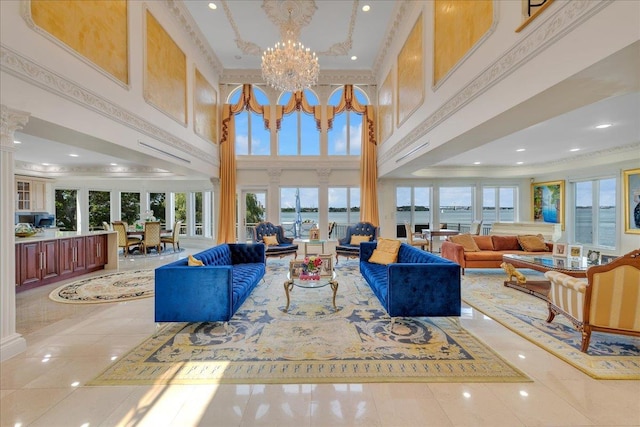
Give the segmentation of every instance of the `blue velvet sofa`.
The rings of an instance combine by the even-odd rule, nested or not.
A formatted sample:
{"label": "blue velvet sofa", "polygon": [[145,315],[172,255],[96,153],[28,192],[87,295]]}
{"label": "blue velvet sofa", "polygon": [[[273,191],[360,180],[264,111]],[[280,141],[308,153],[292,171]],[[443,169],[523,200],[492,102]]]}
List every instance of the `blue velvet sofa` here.
{"label": "blue velvet sofa", "polygon": [[459,265],[453,262],[411,246],[405,243],[401,244],[396,263],[385,265],[368,262],[378,242],[371,243],[365,242],[360,244],[360,272],[371,288],[387,312],[392,317],[427,317],[460,316],[461,312],[461,270]]}
{"label": "blue velvet sofa", "polygon": [[371,242],[376,241],[379,233],[379,228],[368,222],[360,222],[347,227],[346,236],[338,240],[336,247],[336,265],[338,262],[338,257],[341,255],[347,257],[347,259],[352,258],[358,258],[360,251],[360,245],[351,244],[351,240],[353,236],[369,236]]}
{"label": "blue velvet sofa", "polygon": [[204,266],[188,266],[188,259],[184,258],[155,269],[155,322],[212,322],[217,321],[228,322],[265,274],[265,246],[261,244],[222,244],[193,255],[193,257],[203,262]]}
{"label": "blue velvet sofa", "polygon": [[279,245],[272,245],[266,246],[266,257],[277,257],[281,258],[287,255],[294,254],[294,258],[297,258],[298,245],[293,243],[293,238],[285,237],[283,227],[279,225],[275,225],[269,222],[260,222],[255,226],[253,240],[254,243],[262,243],[264,236],[276,236]]}

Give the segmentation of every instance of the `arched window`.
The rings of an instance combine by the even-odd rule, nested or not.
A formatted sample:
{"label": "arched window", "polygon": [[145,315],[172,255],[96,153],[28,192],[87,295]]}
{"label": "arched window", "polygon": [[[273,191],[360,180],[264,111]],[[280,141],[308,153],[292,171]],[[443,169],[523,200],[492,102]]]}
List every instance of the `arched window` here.
{"label": "arched window", "polygon": [[[361,152],[362,116],[350,110],[345,110],[335,115],[332,126],[327,132],[328,140],[328,154],[342,156],[348,155],[359,156]],[[329,105],[334,106],[338,106],[344,95],[344,88],[342,87],[333,93],[329,99]],[[363,105],[370,104],[367,98],[362,90],[354,86],[353,90],[356,100]]]}
{"label": "arched window", "polygon": [[[296,108],[294,111],[283,116],[278,134],[278,155],[283,156],[305,155],[314,156],[320,155],[320,133],[313,115],[303,111],[303,108]],[[314,107],[318,105],[318,97],[310,90],[306,88],[303,92],[304,97],[309,106]],[[291,102],[292,92],[286,92],[281,95],[278,105],[285,106]]]}
{"label": "arched window", "polygon": [[[235,131],[236,143],[235,147],[236,155],[270,155],[270,130],[265,128],[264,121],[262,115],[248,110],[244,110],[235,116]],[[255,86],[252,87],[253,93],[258,104],[267,105],[269,102],[268,98],[264,92]],[[235,104],[239,101],[242,93],[242,86],[240,86],[230,94],[228,103]]]}

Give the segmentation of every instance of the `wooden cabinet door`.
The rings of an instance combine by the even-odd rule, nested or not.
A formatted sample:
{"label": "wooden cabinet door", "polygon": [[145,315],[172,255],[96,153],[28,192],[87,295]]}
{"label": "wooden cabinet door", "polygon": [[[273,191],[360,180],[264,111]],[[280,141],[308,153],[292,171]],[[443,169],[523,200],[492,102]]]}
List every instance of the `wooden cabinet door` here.
{"label": "wooden cabinet door", "polygon": [[93,236],[86,236],[87,252],[87,269],[91,269],[96,267],[100,267],[104,266],[107,262],[106,245],[107,239],[105,235],[97,235]]}
{"label": "wooden cabinet door", "polygon": [[60,239],[59,242],[58,254],[59,264],[59,276],[65,276],[73,273],[74,261],[74,252],[73,241],[72,237],[67,239]]}
{"label": "wooden cabinet door", "polygon": [[16,244],[15,247],[15,285],[19,287],[22,283],[21,272],[21,244]]}
{"label": "wooden cabinet door", "polygon": [[87,253],[86,238],[84,237],[76,237],[78,238],[73,238],[74,242],[73,244],[75,248],[75,260],[73,268],[74,272],[86,270],[87,266],[86,260],[87,260],[86,251]]}
{"label": "wooden cabinet door", "polygon": [[40,242],[30,242],[21,244],[20,253],[20,275],[21,281],[20,285],[26,285],[35,283],[41,281],[41,264],[42,260],[40,246]]}
{"label": "wooden cabinet door", "polygon": [[41,242],[42,264],[41,279],[43,280],[53,278],[58,276],[59,266],[58,255],[59,249],[58,251],[59,244],[57,240],[53,240],[49,241],[45,241]]}
{"label": "wooden cabinet door", "polygon": [[46,186],[44,182],[40,181],[31,181],[31,203],[32,205],[31,209],[35,211],[46,211]]}

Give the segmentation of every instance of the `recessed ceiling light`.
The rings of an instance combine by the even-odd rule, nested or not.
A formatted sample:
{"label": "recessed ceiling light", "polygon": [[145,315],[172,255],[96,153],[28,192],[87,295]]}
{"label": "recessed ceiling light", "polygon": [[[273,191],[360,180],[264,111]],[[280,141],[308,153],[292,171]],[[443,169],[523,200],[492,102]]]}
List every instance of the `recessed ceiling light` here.
{"label": "recessed ceiling light", "polygon": [[41,163],[41,165],[45,166],[49,166],[51,164],[49,163]]}
{"label": "recessed ceiling light", "polygon": [[14,140],[14,144],[20,144],[23,142],[16,140]]}
{"label": "recessed ceiling light", "polygon": [[117,166],[117,163],[110,163],[111,166]]}
{"label": "recessed ceiling light", "polygon": [[69,154],[70,157],[79,157],[79,155],[77,154],[71,153],[73,154]]}
{"label": "recessed ceiling light", "polygon": [[598,125],[595,127],[598,129],[602,129],[607,128],[612,126],[612,124],[608,123],[604,124]]}
{"label": "recessed ceiling light", "polygon": [[355,61],[356,59],[357,61],[357,56],[353,55],[352,57],[351,55],[351,60]]}
{"label": "recessed ceiling light", "polygon": [[572,152],[575,152],[580,150],[580,148],[574,148],[569,150]]}
{"label": "recessed ceiling light", "polygon": [[472,164],[477,165],[481,164],[481,162],[477,161]]}
{"label": "recessed ceiling light", "polygon": [[518,152],[522,152],[526,150],[525,148],[521,148],[516,150]]}
{"label": "recessed ceiling light", "polygon": [[520,161],[515,164],[520,165],[521,165],[525,162],[522,161]]}
{"label": "recessed ceiling light", "polygon": [[370,5],[363,5],[362,10],[362,11],[367,12],[370,10]]}
{"label": "recessed ceiling light", "polygon": [[216,10],[217,9],[217,5],[215,3],[211,2],[209,4],[208,2],[208,7],[213,10]]}

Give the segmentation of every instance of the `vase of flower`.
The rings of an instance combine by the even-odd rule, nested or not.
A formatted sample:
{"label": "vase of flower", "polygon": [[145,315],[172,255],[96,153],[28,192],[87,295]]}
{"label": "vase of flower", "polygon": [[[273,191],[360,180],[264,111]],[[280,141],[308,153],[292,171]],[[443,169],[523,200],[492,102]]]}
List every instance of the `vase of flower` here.
{"label": "vase of flower", "polygon": [[320,280],[320,267],[322,264],[322,258],[315,256],[310,257],[305,257],[302,267],[302,271],[300,275],[301,280]]}

